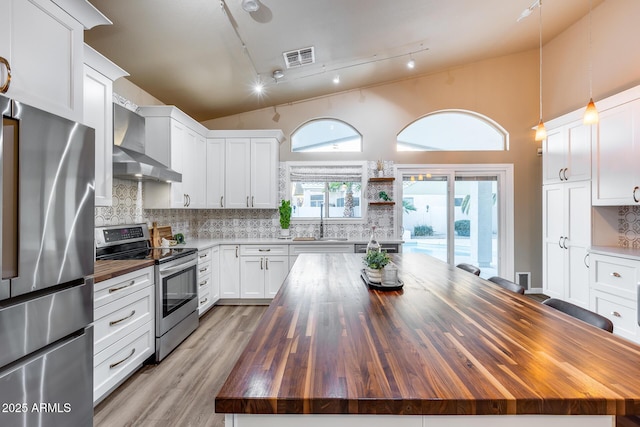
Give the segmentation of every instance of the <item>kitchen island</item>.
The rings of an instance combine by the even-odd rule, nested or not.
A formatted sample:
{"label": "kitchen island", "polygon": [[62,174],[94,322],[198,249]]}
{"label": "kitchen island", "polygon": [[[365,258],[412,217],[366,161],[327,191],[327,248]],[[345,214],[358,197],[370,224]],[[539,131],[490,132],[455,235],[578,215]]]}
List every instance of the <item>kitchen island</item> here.
{"label": "kitchen island", "polygon": [[494,284],[428,256],[419,254],[392,255],[404,284],[403,290],[387,292],[369,290],[361,279],[362,256],[355,254],[301,254],[216,398],[215,411],[227,414],[226,426],[289,425],[404,425],[421,426],[488,425],[540,425],[611,426],[616,415],[640,415],[640,346],[572,318],[528,298],[507,291]]}

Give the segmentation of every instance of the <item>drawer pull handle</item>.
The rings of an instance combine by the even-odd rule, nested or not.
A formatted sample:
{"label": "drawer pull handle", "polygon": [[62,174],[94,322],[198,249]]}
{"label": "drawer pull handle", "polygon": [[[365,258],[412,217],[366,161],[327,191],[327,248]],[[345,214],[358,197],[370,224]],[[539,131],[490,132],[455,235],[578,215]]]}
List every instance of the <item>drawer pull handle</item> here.
{"label": "drawer pull handle", "polygon": [[208,280],[206,280],[202,282],[201,281],[200,286],[204,286],[208,284]]}
{"label": "drawer pull handle", "polygon": [[205,258],[209,255],[205,253],[206,254],[199,255],[199,257],[200,259]]}
{"label": "drawer pull handle", "polygon": [[110,288],[109,291],[109,293],[112,293],[123,289],[134,285],[135,284],[135,280],[132,280],[129,284],[114,288]]}
{"label": "drawer pull handle", "polygon": [[131,314],[125,317],[115,321],[111,321],[110,320],[109,325],[112,326],[116,325],[130,318],[135,315],[136,310],[132,310]]}
{"label": "drawer pull handle", "polygon": [[611,315],[615,317],[620,317],[618,318],[622,317],[620,313],[616,311],[612,312]]}
{"label": "drawer pull handle", "polygon": [[200,269],[199,272],[202,273],[207,271],[208,269],[208,267],[203,267],[205,268]]}
{"label": "drawer pull handle", "polygon": [[636,196],[636,193],[639,188],[640,190],[640,187],[636,186],[633,188],[632,195],[633,199],[636,203],[640,202]]}
{"label": "drawer pull handle", "polygon": [[270,252],[271,249],[259,249],[259,252]]}
{"label": "drawer pull handle", "polygon": [[200,305],[203,305],[208,302],[208,298],[203,299],[205,300],[200,301]]}
{"label": "drawer pull handle", "polygon": [[7,77],[5,82],[1,85],[0,86],[0,93],[6,93],[8,90],[10,85],[11,79],[11,68],[9,62],[4,57],[0,57],[0,64],[4,65],[7,71]]}
{"label": "drawer pull handle", "polygon": [[119,361],[109,365],[109,368],[112,369],[116,367],[121,364],[134,355],[135,351],[135,348],[133,348],[128,356],[123,359]]}
{"label": "drawer pull handle", "polygon": [[620,274],[616,272],[612,272],[610,275],[617,278],[620,278],[621,276]]}

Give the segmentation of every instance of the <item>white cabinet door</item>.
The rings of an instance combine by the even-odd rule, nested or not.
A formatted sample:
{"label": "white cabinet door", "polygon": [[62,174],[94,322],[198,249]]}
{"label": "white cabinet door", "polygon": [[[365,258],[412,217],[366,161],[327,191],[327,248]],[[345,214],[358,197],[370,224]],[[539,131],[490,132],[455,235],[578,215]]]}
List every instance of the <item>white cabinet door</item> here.
{"label": "white cabinet door", "polygon": [[590,181],[545,185],[543,189],[543,287],[545,294],[568,301],[585,308],[589,307],[589,272],[586,261],[587,251],[591,241],[591,197]]}
{"label": "white cabinet door", "polygon": [[637,163],[637,159],[640,154],[640,130],[636,128],[640,123],[640,99],[601,112],[598,127],[598,136],[594,148],[594,172],[593,205],[609,205],[613,206],[638,204],[640,200],[640,182]]}
{"label": "white cabinet door", "polygon": [[224,202],[225,168],[225,138],[208,138],[206,142],[206,155],[207,159],[206,164],[206,208],[224,208]]}
{"label": "white cabinet door", "polygon": [[185,207],[195,209],[204,208],[206,205],[206,163],[207,159],[205,138],[188,128],[186,128],[184,138],[185,145],[183,154],[182,165],[183,181],[182,186],[185,199]]}
{"label": "white cabinet door", "polygon": [[[9,61],[12,74],[11,82],[7,96],[74,121],[81,122],[83,117],[83,38],[84,26],[52,1],[46,0],[0,0],[1,29],[0,30],[0,55]],[[7,75],[3,66],[0,75]]]}
{"label": "white cabinet door", "polygon": [[565,236],[564,229],[564,189],[563,184],[553,184],[543,186],[543,286],[544,292],[547,296],[563,299],[564,295],[565,265],[564,258],[565,250],[563,246],[563,240]]}
{"label": "white cabinet door", "polygon": [[240,261],[241,265],[240,273],[241,285],[241,298],[265,298],[265,257],[253,256],[243,256]]}
{"label": "white cabinet door", "polygon": [[186,151],[188,144],[187,130],[186,126],[175,120],[171,119],[170,149],[171,159],[169,167],[175,171],[182,174],[183,182],[178,183],[176,182],[171,183],[171,198],[169,202],[169,207],[174,208],[179,208],[186,207],[187,201],[184,190],[184,185],[185,175],[183,167],[185,162]]}
{"label": "white cabinet door", "polygon": [[251,196],[250,207],[255,208],[276,208],[278,192],[278,144],[276,140],[272,138],[251,138]]}
{"label": "white cabinet door", "polygon": [[591,127],[584,125],[580,120],[558,128],[550,130],[547,138],[543,143],[543,184],[573,181],[589,180],[591,176]]}
{"label": "white cabinet door", "polygon": [[240,298],[240,275],[239,252],[239,245],[220,245],[220,294],[221,298]]}
{"label": "white cabinet door", "polygon": [[276,295],[287,275],[289,270],[289,256],[275,256],[273,257],[267,257],[265,264],[265,297],[272,298]]}
{"label": "white cabinet door", "polygon": [[251,146],[249,138],[229,138],[226,140],[225,181],[225,208],[249,208],[250,199],[250,160]]}
{"label": "white cabinet door", "polygon": [[589,182],[565,183],[565,233],[568,238],[564,246],[566,246],[566,263],[568,275],[566,279],[565,300],[585,308],[589,308],[589,271],[586,259],[591,242],[591,190]]}
{"label": "white cabinet door", "polygon": [[85,65],[84,88],[84,124],[95,129],[95,206],[112,206],[112,193],[113,171],[112,163],[113,139],[112,81],[94,69]]}
{"label": "white cabinet door", "polygon": [[211,261],[212,265],[211,276],[211,285],[210,294],[213,305],[220,299],[220,248],[216,246],[211,249]]}

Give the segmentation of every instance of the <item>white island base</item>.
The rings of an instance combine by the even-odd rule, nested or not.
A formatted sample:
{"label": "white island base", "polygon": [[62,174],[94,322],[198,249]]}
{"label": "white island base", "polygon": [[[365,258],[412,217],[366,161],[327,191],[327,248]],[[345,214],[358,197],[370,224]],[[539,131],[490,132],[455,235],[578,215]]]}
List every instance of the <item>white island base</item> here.
{"label": "white island base", "polygon": [[314,414],[304,415],[291,414],[287,415],[239,414],[225,414],[225,427],[391,427],[468,427],[472,426],[487,427],[538,427],[542,426],[557,427],[615,427],[615,417],[611,415],[594,416],[584,415],[427,415],[345,415],[341,414],[333,415]]}

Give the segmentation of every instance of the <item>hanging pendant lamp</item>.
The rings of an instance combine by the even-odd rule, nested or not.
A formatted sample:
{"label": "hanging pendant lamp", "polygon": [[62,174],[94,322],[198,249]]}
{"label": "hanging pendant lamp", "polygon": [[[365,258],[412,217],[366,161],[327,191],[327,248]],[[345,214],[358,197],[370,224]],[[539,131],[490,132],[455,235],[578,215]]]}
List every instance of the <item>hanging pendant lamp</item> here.
{"label": "hanging pendant lamp", "polygon": [[597,109],[593,100],[592,89],[592,0],[590,0],[589,23],[589,87],[590,99],[586,107],[585,112],[583,118],[583,123],[588,125],[595,124],[599,122],[599,115]]}
{"label": "hanging pendant lamp", "polygon": [[542,119],[542,0],[539,3],[539,69],[539,91],[540,113],[540,118],[539,123],[536,129],[535,137],[535,141],[541,141],[546,139],[547,135],[543,120]]}

